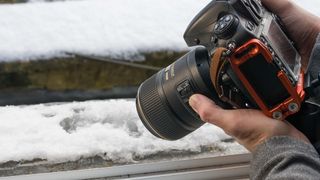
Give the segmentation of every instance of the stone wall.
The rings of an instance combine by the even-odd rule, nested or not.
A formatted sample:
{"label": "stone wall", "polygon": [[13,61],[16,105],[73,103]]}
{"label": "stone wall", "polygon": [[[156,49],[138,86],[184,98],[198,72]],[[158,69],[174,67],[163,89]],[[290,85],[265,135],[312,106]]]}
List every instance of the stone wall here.
{"label": "stone wall", "polygon": [[[152,75],[158,72],[154,70],[141,69],[123,65],[77,57],[78,58],[68,58],[45,60],[22,62],[0,63],[0,106],[7,105],[33,104],[53,102],[80,101],[96,99],[123,98],[133,98],[136,96],[137,88],[140,84]],[[152,52],[154,53],[145,54],[146,60],[138,63],[140,64],[158,67],[166,67],[185,53],[181,52]]]}
{"label": "stone wall", "polygon": [[[29,89],[65,90],[107,90],[115,87],[130,86],[137,86],[157,71],[142,69],[100,61],[89,60],[85,58],[64,58],[62,59],[43,60],[24,62],[0,63],[0,90]],[[142,64],[155,66],[158,67],[165,67],[180,57],[184,53],[172,52],[153,52],[145,55],[146,59]]]}

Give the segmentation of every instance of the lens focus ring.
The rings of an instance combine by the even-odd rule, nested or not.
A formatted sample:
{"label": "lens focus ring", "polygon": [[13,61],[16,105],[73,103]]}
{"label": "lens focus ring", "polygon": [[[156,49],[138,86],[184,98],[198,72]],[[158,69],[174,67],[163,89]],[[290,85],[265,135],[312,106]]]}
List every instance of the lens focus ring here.
{"label": "lens focus ring", "polygon": [[144,83],[140,87],[138,92],[137,101],[137,107],[138,113],[143,123],[148,129],[153,134],[156,136],[164,139],[173,140],[179,139],[184,136],[190,133],[191,131],[185,129],[178,123],[179,121],[174,114],[168,112],[169,107],[165,100],[161,99],[160,95],[158,90],[162,88],[156,88],[162,85],[157,81],[157,77],[162,72],[158,72],[160,73],[154,75]]}

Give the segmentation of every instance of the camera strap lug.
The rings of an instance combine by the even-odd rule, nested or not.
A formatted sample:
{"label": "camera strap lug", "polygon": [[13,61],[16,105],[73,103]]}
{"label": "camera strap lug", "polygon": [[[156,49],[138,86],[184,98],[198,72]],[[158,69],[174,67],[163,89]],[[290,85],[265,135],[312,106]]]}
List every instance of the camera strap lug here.
{"label": "camera strap lug", "polygon": [[227,45],[226,55],[229,56],[233,53],[236,47],[236,46],[235,42],[229,42]]}
{"label": "camera strap lug", "polygon": [[226,61],[224,60],[223,55],[227,50],[226,48],[217,48],[215,51],[213,56],[212,57],[210,67],[210,75],[212,83],[219,96],[221,96],[221,94],[223,94],[218,83],[218,77],[222,69],[223,65]]}
{"label": "camera strap lug", "polygon": [[235,88],[226,88],[221,84],[228,84],[228,82],[232,81],[230,77],[226,74],[225,70],[226,66],[229,62],[226,58],[228,57],[227,53],[229,50],[225,48],[217,48],[214,53],[211,60],[210,69],[210,77],[214,88],[218,95],[221,100],[228,103],[234,107],[239,108],[240,108],[239,104],[243,104],[243,102],[239,100],[241,99],[235,97],[237,97],[234,93],[238,94],[239,90]]}

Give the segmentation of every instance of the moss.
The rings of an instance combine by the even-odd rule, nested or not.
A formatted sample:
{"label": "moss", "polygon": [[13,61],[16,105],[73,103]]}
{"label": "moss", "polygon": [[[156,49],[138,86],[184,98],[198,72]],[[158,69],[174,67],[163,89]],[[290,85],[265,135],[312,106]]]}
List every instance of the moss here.
{"label": "moss", "polygon": [[[104,90],[120,86],[137,86],[157,71],[140,69],[106,62],[89,60],[84,58],[76,57],[78,58],[68,58],[22,62],[0,63],[0,90],[9,89],[37,89],[60,90],[89,90],[93,89]],[[174,52],[156,52],[145,54],[146,61],[140,63],[160,67],[165,67],[170,64],[182,55],[184,53]]]}
{"label": "moss", "polygon": [[0,88],[4,88],[8,87],[17,88],[26,86],[30,84],[31,83],[27,76],[24,72],[6,72],[4,73],[0,73],[0,79],[1,85],[0,83]]}

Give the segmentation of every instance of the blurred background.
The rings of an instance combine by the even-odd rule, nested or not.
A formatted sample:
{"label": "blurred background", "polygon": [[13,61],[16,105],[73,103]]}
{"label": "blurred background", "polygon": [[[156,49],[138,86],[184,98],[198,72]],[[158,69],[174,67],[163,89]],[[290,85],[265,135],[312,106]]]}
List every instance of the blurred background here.
{"label": "blurred background", "polygon": [[[136,7],[144,3],[125,1],[120,2],[110,1],[88,1],[84,2],[76,1],[53,2],[53,0],[32,0],[28,1],[20,0],[2,0],[1,13],[2,18],[1,23],[2,27],[0,40],[3,42],[0,48],[3,53],[0,57],[0,105],[34,104],[39,103],[95,99],[118,98],[134,98],[137,90],[138,85],[162,67],[165,67],[183,54],[186,49],[182,37],[183,30],[187,25],[191,12],[182,13],[180,18],[174,18],[180,22],[174,25],[170,22],[165,22],[173,12],[163,18],[163,11],[179,11],[179,9],[174,10],[176,6],[164,7],[155,12],[147,6]],[[151,66],[151,70],[147,67],[137,67],[129,64],[134,63]],[[94,55],[102,56],[107,62],[96,59]],[[124,65],[115,63],[112,60],[128,63]],[[113,6],[120,11],[118,12],[108,6]],[[184,10],[188,5],[181,4],[185,8],[179,8]],[[117,22],[113,22],[111,18],[115,18]],[[150,9],[143,13],[144,8]],[[129,8],[129,4],[136,4]],[[202,6],[198,6],[194,12]],[[185,18],[185,14],[190,15]],[[87,55],[85,57],[77,55]],[[168,30],[167,34],[164,30]]]}
{"label": "blurred background", "polygon": [[[184,31],[192,19],[211,0],[59,0],[0,0],[0,176],[101,167],[105,167],[148,162],[169,161],[180,159],[190,159],[244,153],[248,152],[216,126],[206,125],[181,140],[172,142],[161,140],[150,134],[141,123],[135,108],[135,97],[139,84],[162,68],[172,63],[189,50],[183,39]],[[315,14],[320,15],[319,7],[320,3],[316,0],[302,1],[295,1]]]}

